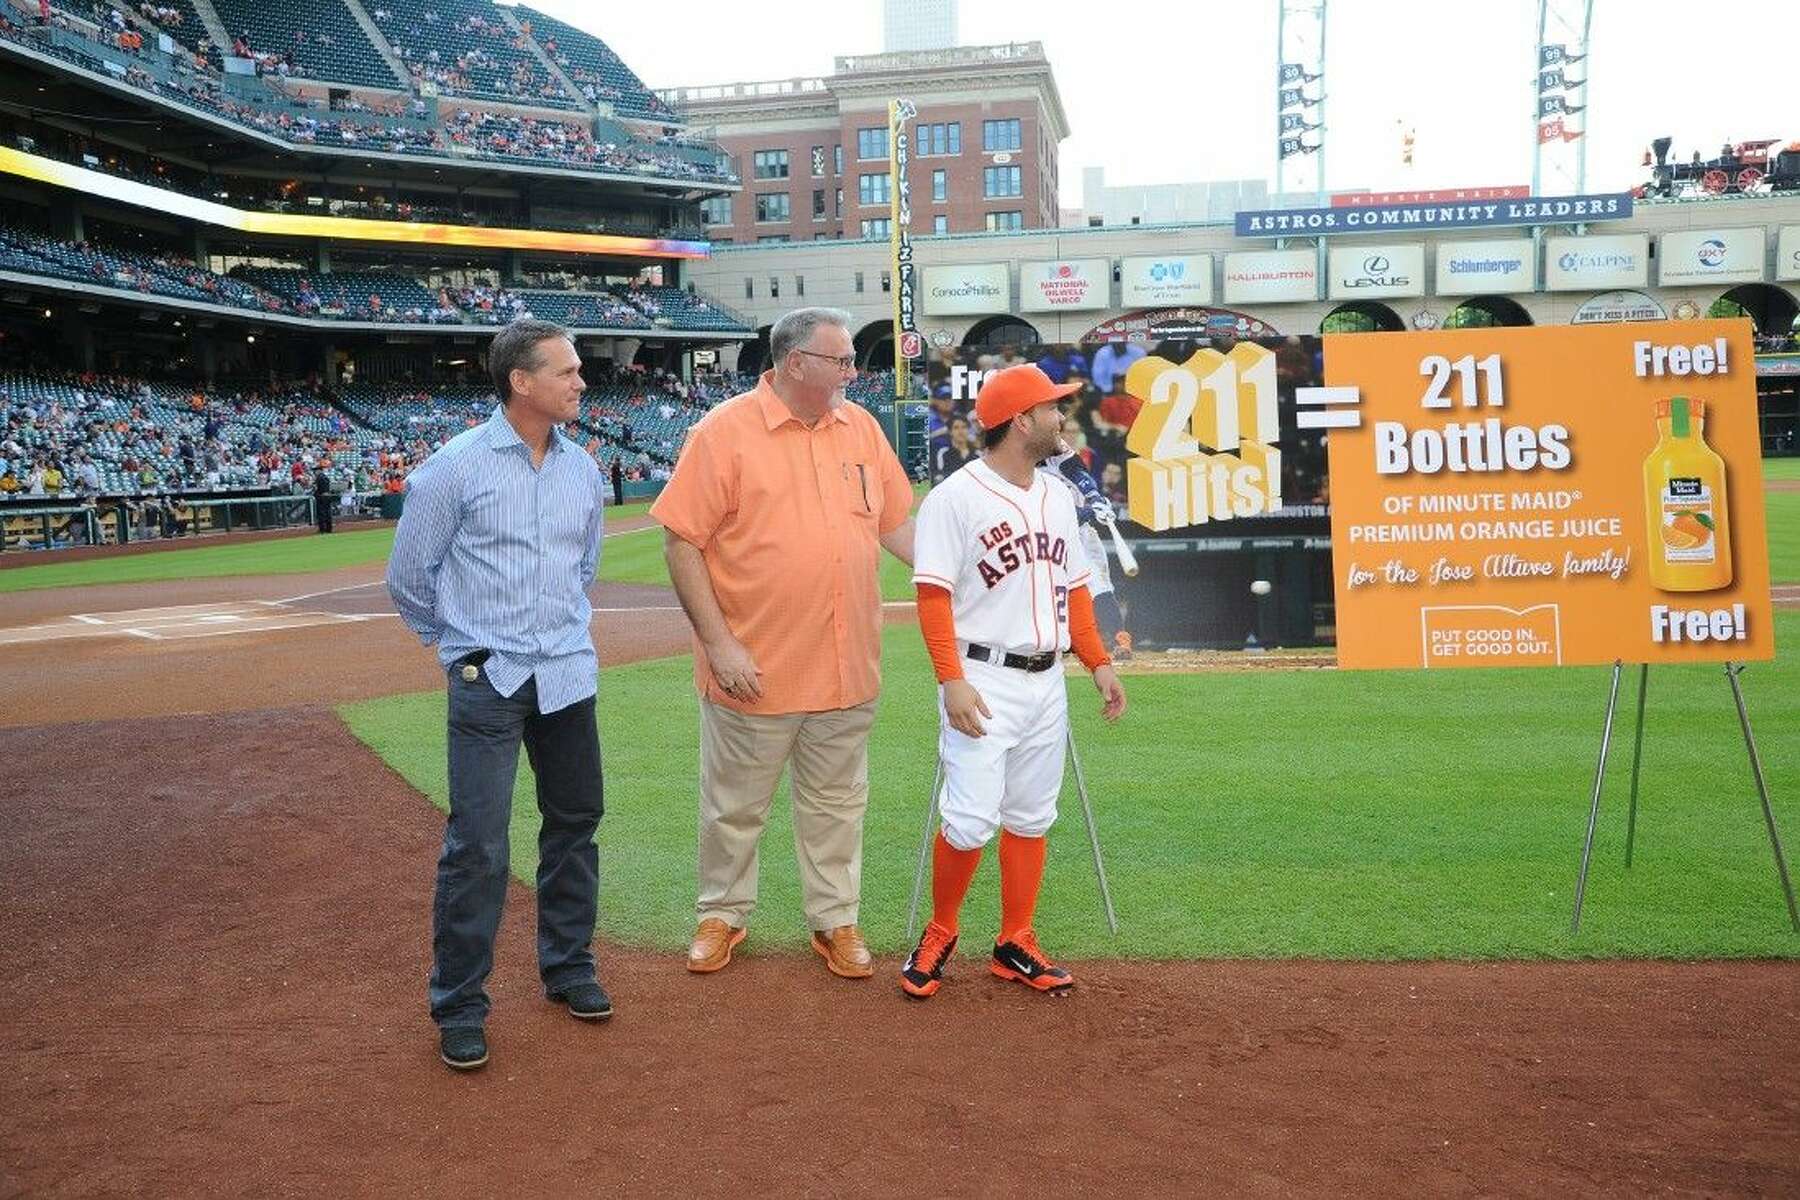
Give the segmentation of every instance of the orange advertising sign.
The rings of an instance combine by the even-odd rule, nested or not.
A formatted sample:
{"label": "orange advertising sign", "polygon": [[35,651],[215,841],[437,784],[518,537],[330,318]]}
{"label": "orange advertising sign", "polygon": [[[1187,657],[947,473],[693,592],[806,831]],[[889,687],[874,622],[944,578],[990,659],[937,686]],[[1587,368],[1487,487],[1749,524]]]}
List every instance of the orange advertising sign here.
{"label": "orange advertising sign", "polygon": [[1746,320],[1332,335],[1325,338],[1325,386],[1298,394],[1302,425],[1327,428],[1339,663],[1350,668],[1511,666],[1769,659],[1774,651],[1751,329]]}

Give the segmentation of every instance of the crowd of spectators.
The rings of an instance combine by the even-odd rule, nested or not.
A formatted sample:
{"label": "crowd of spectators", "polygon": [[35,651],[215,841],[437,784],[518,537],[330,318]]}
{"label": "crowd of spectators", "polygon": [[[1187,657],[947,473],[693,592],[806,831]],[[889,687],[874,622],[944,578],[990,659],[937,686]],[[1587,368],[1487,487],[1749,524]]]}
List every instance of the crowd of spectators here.
{"label": "crowd of spectators", "polygon": [[[251,129],[301,145],[346,146],[403,154],[465,155],[552,162],[568,167],[676,178],[736,182],[737,177],[720,166],[707,144],[664,136],[639,138],[608,122],[617,135],[600,141],[581,123],[497,113],[464,104],[451,114],[439,113],[437,102],[418,95],[409,100],[308,102],[289,94],[281,83],[302,74],[290,50],[252,46],[247,33],[239,33],[227,50],[256,62],[266,85],[265,97],[257,102],[226,92],[215,48],[204,38],[170,59],[157,54],[167,77],[149,71],[143,35],[129,25],[119,8],[100,3],[95,21],[73,20],[63,10],[45,4],[46,22],[92,41],[96,53],[42,43],[24,21],[0,11],[0,37],[24,43],[169,100],[189,104]],[[520,53],[481,95],[518,102],[573,106],[548,76],[529,76],[534,57]],[[97,53],[103,47],[122,51],[128,58],[122,69]],[[492,53],[476,46],[462,56],[471,63],[486,62]],[[329,33],[295,34],[328,51]],[[529,82],[507,83],[515,69],[524,70]],[[470,30],[451,30],[455,36],[473,36]]]}

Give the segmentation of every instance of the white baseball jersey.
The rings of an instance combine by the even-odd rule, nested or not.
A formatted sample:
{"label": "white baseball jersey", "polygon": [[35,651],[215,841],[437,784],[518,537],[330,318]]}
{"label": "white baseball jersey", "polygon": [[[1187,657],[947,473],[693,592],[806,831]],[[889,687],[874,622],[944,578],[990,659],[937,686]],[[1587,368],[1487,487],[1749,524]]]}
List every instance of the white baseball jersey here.
{"label": "white baseball jersey", "polygon": [[1002,478],[982,460],[974,460],[936,486],[923,501],[916,518],[914,581],[950,590],[957,640],[1022,655],[1069,649],[1068,592],[1090,582],[1091,571],[1069,489],[1034,470],[1030,487],[1022,489]]}

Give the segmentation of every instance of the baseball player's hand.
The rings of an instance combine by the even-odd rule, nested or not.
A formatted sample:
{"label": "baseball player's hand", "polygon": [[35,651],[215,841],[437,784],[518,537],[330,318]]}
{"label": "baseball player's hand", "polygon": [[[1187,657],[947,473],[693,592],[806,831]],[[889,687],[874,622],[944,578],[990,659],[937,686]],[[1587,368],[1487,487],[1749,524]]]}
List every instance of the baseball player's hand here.
{"label": "baseball player's hand", "polygon": [[1093,680],[1097,690],[1103,699],[1102,715],[1109,723],[1117,720],[1125,713],[1127,702],[1123,686],[1111,664],[1103,664],[1093,672]]}
{"label": "baseball player's hand", "polygon": [[705,647],[711,672],[720,689],[735,700],[743,702],[753,702],[761,698],[760,677],[761,671],[746,648],[735,637],[727,637],[719,642]]}
{"label": "baseball player's hand", "polygon": [[979,693],[965,678],[948,681],[944,686],[944,700],[946,715],[953,728],[971,738],[981,738],[985,732],[980,717],[987,717],[991,719],[992,715]]}

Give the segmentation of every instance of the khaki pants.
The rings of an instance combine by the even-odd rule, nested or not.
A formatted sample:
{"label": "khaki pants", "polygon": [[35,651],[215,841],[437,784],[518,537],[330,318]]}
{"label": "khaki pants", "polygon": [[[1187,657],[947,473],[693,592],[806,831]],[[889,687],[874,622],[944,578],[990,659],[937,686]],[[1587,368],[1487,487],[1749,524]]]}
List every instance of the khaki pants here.
{"label": "khaki pants", "polygon": [[812,930],[825,930],[858,922],[863,822],[868,796],[868,737],[875,716],[875,701],[847,709],[815,713],[751,715],[701,699],[701,788],[699,822],[699,919],[720,918],[735,928],[744,926],[757,898],[759,842],[783,767],[791,764],[792,817],[806,920]]}

